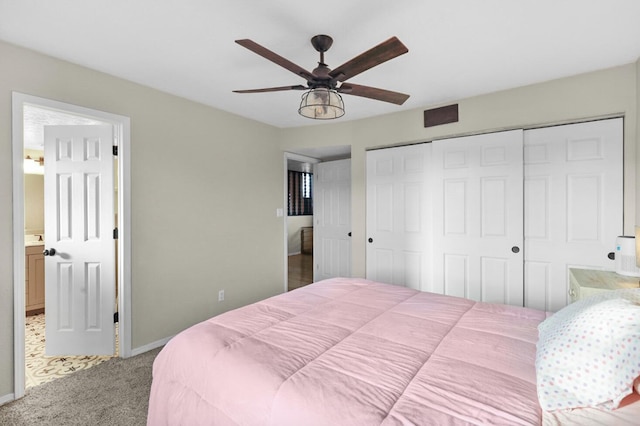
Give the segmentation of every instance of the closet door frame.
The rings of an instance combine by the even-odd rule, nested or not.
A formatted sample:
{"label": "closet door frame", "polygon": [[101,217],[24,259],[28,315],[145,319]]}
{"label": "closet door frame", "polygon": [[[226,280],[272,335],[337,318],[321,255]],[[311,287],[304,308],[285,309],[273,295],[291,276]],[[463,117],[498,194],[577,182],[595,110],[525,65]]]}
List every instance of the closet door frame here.
{"label": "closet door frame", "polygon": [[[614,136],[617,146],[615,150],[616,163],[614,177],[602,177],[614,180],[619,186],[611,190],[602,189],[601,193],[611,196],[599,204],[604,215],[600,220],[600,224],[609,224],[608,231],[600,230],[601,235],[610,234],[607,238],[612,241],[604,249],[615,252],[615,236],[623,234],[624,196],[623,191],[624,169],[624,121],[620,116],[532,129],[516,129],[521,135],[518,145],[521,152],[522,171],[519,177],[522,190],[518,197],[523,207],[520,211],[520,241],[516,243],[505,243],[505,251],[518,246],[522,271],[519,283],[521,291],[512,291],[505,303],[552,311],[556,311],[568,303],[568,269],[572,267],[613,270],[615,264],[599,252],[598,258],[603,262],[582,259],[562,261],[555,259],[554,263],[561,263],[562,275],[565,279],[551,282],[545,262],[528,254],[532,249],[530,240],[536,237],[535,232],[540,220],[548,222],[552,213],[537,214],[532,212],[525,213],[527,203],[539,203],[538,196],[533,191],[534,180],[540,175],[531,164],[537,149],[527,142],[528,135],[547,129],[592,126],[602,122],[616,123],[618,129]],[[424,245],[426,254],[420,264],[422,279],[419,290],[447,294],[443,277],[443,263],[441,250],[440,231],[443,227],[443,208],[435,205],[432,197],[442,197],[444,192],[439,162],[443,161],[433,146],[450,143],[461,138],[447,138],[412,146],[430,146],[433,150],[425,165],[426,169],[422,176],[425,183],[423,191],[427,205],[422,212],[422,225],[429,240]],[[392,152],[403,147],[367,151],[367,238],[373,238],[373,243],[367,243],[366,261],[367,265],[367,278],[400,285],[407,285],[401,275],[399,262],[387,269],[386,276],[379,274],[376,250],[387,250],[387,259],[393,259],[393,250],[403,251],[401,246],[395,248],[385,247],[381,238],[374,238],[380,232],[376,228],[380,213],[373,210],[380,195],[375,192],[371,173],[374,166],[369,158],[376,156],[381,160],[389,153],[388,167],[393,167]],[[599,152],[593,143],[578,137],[572,154],[587,156]],[[574,174],[582,183],[595,185],[595,178],[587,173]],[[384,214],[390,215],[385,219],[390,224],[399,213],[391,209]],[[469,136],[464,138],[486,137],[511,131],[502,131]],[[388,206],[394,206],[394,196],[388,196]],[[458,270],[464,275],[468,270],[464,263]],[[570,155],[569,149],[565,145],[563,157]],[[567,202],[561,197],[556,199],[555,203]],[[481,296],[472,298],[489,301]],[[564,236],[568,235],[566,230],[559,233]],[[569,179],[566,175],[559,179]]]}

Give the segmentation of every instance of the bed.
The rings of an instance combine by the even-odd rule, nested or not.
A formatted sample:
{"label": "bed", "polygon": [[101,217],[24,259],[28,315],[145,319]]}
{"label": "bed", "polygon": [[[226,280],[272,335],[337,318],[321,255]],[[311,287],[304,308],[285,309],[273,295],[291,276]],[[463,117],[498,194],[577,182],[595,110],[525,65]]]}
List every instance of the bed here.
{"label": "bed", "polygon": [[[543,413],[537,398],[535,361],[539,324],[549,315],[545,312],[524,308],[478,302],[359,279],[337,278],[323,281],[222,314],[189,328],[172,339],[155,359],[147,425],[427,425],[490,424],[525,425],[585,423],[585,417],[572,417],[571,412]],[[638,395],[629,395],[618,410],[575,410],[591,420],[598,418],[608,424],[640,420],[640,403]]]}

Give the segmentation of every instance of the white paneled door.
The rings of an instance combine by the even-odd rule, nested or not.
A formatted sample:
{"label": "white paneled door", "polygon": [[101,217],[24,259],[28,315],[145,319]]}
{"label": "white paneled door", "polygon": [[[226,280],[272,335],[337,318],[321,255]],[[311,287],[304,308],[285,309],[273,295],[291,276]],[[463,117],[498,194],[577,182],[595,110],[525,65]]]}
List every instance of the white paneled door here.
{"label": "white paneled door", "polygon": [[525,132],[524,146],[525,152],[525,284],[525,305],[537,309],[556,311],[568,304],[569,267],[612,270],[615,266],[614,261],[608,258],[608,252],[615,252],[615,238],[623,232],[623,119],[611,119],[606,120],[529,130]]}
{"label": "white paneled door", "polygon": [[428,278],[430,266],[430,247],[431,239],[429,218],[430,212],[427,174],[431,150],[431,144],[420,144],[388,149],[368,151],[366,155],[367,185],[366,193],[367,205],[367,224],[366,275],[368,279],[386,283],[404,286],[420,290],[431,290]]}
{"label": "white paneled door", "polygon": [[488,302],[523,305],[523,149],[523,130],[516,130],[496,133],[433,141],[433,222],[434,226],[433,243],[433,288],[435,292]]}
{"label": "white paneled door", "polygon": [[313,188],[314,212],[314,281],[336,277],[351,277],[351,159],[345,159],[314,164],[314,184]]}
{"label": "white paneled door", "polygon": [[112,126],[45,126],[45,257],[46,354],[50,356],[59,355],[113,355],[115,350],[115,330],[113,318],[115,303],[114,189],[113,178],[114,171]]}
{"label": "white paneled door", "polygon": [[375,280],[482,301],[503,303],[557,312],[567,304],[569,268],[574,267],[614,270],[614,262],[607,255],[615,250],[615,238],[623,232],[623,119],[597,121],[529,130],[515,130],[435,141],[429,144],[367,152],[367,238],[367,277]]}

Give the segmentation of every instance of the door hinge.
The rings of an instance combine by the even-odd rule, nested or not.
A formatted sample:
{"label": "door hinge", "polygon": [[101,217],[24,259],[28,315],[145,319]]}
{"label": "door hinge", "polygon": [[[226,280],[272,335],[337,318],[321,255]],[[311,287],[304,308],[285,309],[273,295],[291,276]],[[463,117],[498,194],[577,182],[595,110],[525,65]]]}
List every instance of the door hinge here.
{"label": "door hinge", "polygon": [[117,145],[113,145],[112,150],[114,156],[118,156],[118,147]]}
{"label": "door hinge", "polygon": [[118,239],[118,228],[114,228],[113,233],[113,240]]}
{"label": "door hinge", "polygon": [[114,323],[118,323],[119,321],[119,313],[117,312],[115,312],[113,316],[114,322]]}

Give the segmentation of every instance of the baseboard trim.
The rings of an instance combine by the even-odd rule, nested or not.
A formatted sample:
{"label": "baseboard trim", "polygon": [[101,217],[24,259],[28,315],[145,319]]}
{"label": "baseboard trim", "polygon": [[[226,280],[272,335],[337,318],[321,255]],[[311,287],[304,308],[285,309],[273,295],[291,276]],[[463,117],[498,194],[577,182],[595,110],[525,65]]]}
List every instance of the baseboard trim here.
{"label": "baseboard trim", "polygon": [[163,346],[171,340],[175,336],[169,336],[169,337],[162,339],[156,341],[140,347],[132,349],[131,356],[136,356],[152,350]]}
{"label": "baseboard trim", "polygon": [[7,403],[11,402],[15,400],[15,394],[13,393],[11,393],[6,395],[0,396],[0,405],[3,405]]}

